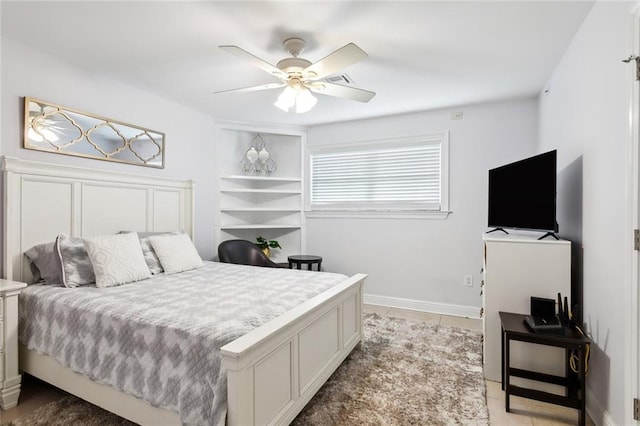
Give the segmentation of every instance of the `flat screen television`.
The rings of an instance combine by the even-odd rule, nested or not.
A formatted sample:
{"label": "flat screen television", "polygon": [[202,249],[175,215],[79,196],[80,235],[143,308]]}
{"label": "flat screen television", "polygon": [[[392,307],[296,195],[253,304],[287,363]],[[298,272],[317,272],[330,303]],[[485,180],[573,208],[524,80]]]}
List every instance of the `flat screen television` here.
{"label": "flat screen television", "polygon": [[488,226],[497,229],[507,228],[544,231],[555,237],[553,233],[558,232],[558,226],[556,220],[556,182],[557,152],[554,150],[489,170]]}

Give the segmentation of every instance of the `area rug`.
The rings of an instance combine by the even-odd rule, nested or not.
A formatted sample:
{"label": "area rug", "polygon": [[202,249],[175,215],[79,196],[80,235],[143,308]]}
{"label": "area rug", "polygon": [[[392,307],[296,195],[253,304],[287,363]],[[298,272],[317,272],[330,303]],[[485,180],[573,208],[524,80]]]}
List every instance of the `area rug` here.
{"label": "area rug", "polygon": [[[396,318],[383,317],[376,314],[366,314],[364,318],[364,340],[332,376],[294,421],[293,426],[312,425],[434,425],[489,425],[486,401],[486,389],[482,371],[482,341],[480,333],[453,327],[445,327]],[[104,426],[109,425],[131,425],[131,423],[74,397],[70,396],[41,407],[28,415],[7,424],[13,426],[40,425],[62,426],[73,425]]]}
{"label": "area rug", "polygon": [[482,368],[482,338],[480,333],[458,328],[445,327],[395,318],[382,317],[374,313],[364,317],[364,338],[361,344],[332,376],[295,420],[293,425],[433,425],[488,425],[488,409],[486,403],[486,390]]}

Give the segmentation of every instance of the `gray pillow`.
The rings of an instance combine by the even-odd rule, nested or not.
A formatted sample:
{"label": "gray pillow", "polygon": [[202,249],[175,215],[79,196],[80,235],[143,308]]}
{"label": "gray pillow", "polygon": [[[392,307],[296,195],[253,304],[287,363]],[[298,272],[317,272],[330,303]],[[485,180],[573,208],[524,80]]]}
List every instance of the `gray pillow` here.
{"label": "gray pillow", "polygon": [[31,261],[31,268],[33,275],[33,282],[38,282],[43,281],[47,284],[62,284],[62,278],[60,258],[59,257],[55,247],[55,241],[34,246],[24,252],[25,256]]}
{"label": "gray pillow", "polygon": [[145,261],[150,271],[153,275],[165,272],[156,254],[148,237],[140,237],[140,243]]}
{"label": "gray pillow", "polygon": [[84,244],[83,239],[71,237],[65,234],[60,234],[56,240],[56,250],[59,256],[62,266],[62,281],[65,286],[71,288],[95,283],[95,277],[92,265]]}

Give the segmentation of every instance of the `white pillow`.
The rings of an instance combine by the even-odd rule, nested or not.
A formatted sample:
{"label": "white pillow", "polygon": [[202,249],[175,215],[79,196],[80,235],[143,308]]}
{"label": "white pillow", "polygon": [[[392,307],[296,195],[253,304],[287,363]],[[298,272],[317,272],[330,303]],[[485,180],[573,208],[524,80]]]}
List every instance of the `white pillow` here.
{"label": "white pillow", "polygon": [[84,239],[85,246],[95,273],[97,287],[109,287],[149,278],[151,274],[147,265],[136,233],[128,234],[106,235]]}
{"label": "white pillow", "polygon": [[197,251],[193,243],[187,234],[183,234],[170,235],[166,234],[164,235],[150,236],[149,240],[164,270],[165,274],[171,274],[205,266]]}

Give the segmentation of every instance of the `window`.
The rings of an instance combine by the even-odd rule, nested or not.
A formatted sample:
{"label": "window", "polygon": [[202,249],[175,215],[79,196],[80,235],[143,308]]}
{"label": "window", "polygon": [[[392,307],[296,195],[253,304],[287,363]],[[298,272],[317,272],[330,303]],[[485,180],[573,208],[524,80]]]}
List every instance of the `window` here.
{"label": "window", "polygon": [[347,215],[361,214],[370,215],[391,214],[444,216],[448,215],[448,132],[411,138],[379,141],[312,149],[310,157],[310,203],[311,216],[315,213],[341,213]]}

